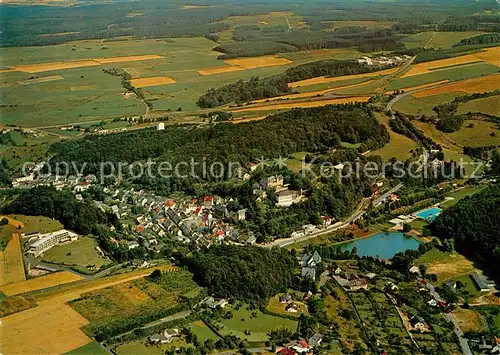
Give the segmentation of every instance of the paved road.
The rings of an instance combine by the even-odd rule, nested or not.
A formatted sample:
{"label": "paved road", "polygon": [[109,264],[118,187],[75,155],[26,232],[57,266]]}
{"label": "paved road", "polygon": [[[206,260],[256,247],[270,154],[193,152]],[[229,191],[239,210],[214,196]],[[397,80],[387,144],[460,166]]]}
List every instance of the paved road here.
{"label": "paved road", "polygon": [[[467,339],[464,338],[464,335],[455,317],[450,313],[443,313],[446,319],[454,324],[454,330],[459,339],[460,344],[462,349],[462,353],[466,355],[473,355],[468,343]],[[438,302],[443,300],[437,292],[432,284],[428,282],[426,285],[433,298]]]}
{"label": "paved road", "polygon": [[[292,238],[282,239],[275,241],[263,246],[268,247],[272,247],[276,246],[283,247],[293,244],[301,242],[323,235],[331,233],[340,229],[346,228],[352,223],[359,219],[367,212],[363,210],[354,212],[350,217],[343,221],[340,221],[321,230],[304,236]],[[392,188],[385,193],[379,197],[375,199],[373,205],[375,206],[380,203],[387,198],[390,194],[394,193],[403,187],[402,182],[396,186]]]}

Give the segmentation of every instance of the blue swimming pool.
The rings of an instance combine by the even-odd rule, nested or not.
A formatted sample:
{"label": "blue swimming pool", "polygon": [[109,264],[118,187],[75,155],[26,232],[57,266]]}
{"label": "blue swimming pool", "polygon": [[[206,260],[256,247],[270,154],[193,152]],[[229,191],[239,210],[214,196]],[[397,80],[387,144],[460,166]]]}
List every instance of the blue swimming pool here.
{"label": "blue swimming pool", "polygon": [[416,216],[425,220],[429,220],[433,221],[441,212],[442,211],[441,209],[436,207],[433,207],[426,210],[420,212],[416,214]]}

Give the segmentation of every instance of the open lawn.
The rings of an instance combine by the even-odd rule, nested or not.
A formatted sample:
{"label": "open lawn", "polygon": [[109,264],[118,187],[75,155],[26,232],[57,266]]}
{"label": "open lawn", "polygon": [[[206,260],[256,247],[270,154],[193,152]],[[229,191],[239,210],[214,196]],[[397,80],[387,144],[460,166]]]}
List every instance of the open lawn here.
{"label": "open lawn", "polygon": [[219,340],[220,339],[204,322],[200,320],[194,322],[189,325],[189,328],[193,334],[195,334],[200,342],[200,343],[204,343],[205,341],[209,339],[215,341]]}
{"label": "open lawn", "polygon": [[412,156],[411,155],[410,151],[417,147],[417,143],[409,138],[398,133],[392,131],[389,125],[389,118],[382,114],[375,115],[378,120],[386,126],[390,136],[390,141],[383,147],[376,150],[370,151],[369,156],[373,156],[376,155],[381,156],[384,160],[388,160],[394,157],[400,161],[404,161]]}
{"label": "open lawn", "polygon": [[138,340],[122,344],[116,347],[116,353],[119,355],[164,355],[167,351],[176,349],[177,348],[188,348],[193,346],[189,344],[182,338],[176,338],[169,343],[168,344],[152,345],[145,339]]}
{"label": "open lawn", "polygon": [[467,114],[468,112],[477,113],[482,113],[494,116],[500,117],[500,96],[498,95],[469,101],[459,105],[457,112],[459,114]]}
{"label": "open lawn", "polygon": [[92,341],[87,344],[83,346],[73,350],[66,353],[64,354],[69,355],[104,355],[108,354],[106,350],[102,347],[96,341]]}
{"label": "open lawn", "polygon": [[416,264],[423,264],[427,265],[427,272],[430,274],[436,274],[440,283],[455,277],[467,274],[473,272],[475,269],[472,262],[467,259],[463,256],[455,252],[453,253],[448,253],[440,251],[436,249],[432,249],[417,259]]}
{"label": "open lawn", "polygon": [[409,95],[400,100],[393,106],[394,110],[402,112],[406,114],[418,116],[424,115],[429,116],[437,115],[433,110],[434,107],[451,101],[456,97],[461,95],[461,93],[452,93],[442,92],[444,93],[435,95],[416,98],[414,95]]}
{"label": "open lawn", "polygon": [[[489,145],[496,145],[500,144],[500,132],[494,123],[486,121],[470,120],[466,120],[463,125],[458,131],[451,133],[445,133],[437,129],[434,124],[419,122],[414,123],[425,132],[429,136],[433,138],[437,138],[436,141],[446,146],[454,147],[457,151],[462,150],[459,148],[466,146],[475,147]],[[468,127],[469,123],[473,125],[472,127]],[[490,135],[495,132],[494,136]]]}
{"label": "open lawn", "polygon": [[8,216],[20,222],[24,225],[19,231],[21,233],[30,233],[34,232],[47,233],[59,230],[65,227],[58,221],[44,216],[30,216],[24,215],[14,214]]}
{"label": "open lawn", "polygon": [[456,204],[462,199],[468,196],[470,196],[481,191],[487,187],[484,185],[480,185],[476,186],[472,186],[466,187],[456,191],[450,193],[445,196],[453,198],[453,200],[450,200],[443,203],[441,205],[442,208],[448,208]]}
{"label": "open lawn", "polygon": [[101,257],[96,251],[97,242],[92,237],[83,237],[77,241],[63,245],[55,246],[43,254],[42,259],[48,262],[67,265],[85,269],[87,272],[101,267],[102,266],[110,263],[110,261]]}
{"label": "open lawn", "polygon": [[[255,311],[249,311],[243,307],[238,310],[232,309],[233,318],[229,319],[225,319],[220,322],[223,326],[222,333],[227,334],[231,333],[243,339],[248,339],[248,341],[252,341],[259,342],[268,340],[267,333],[270,331],[280,327],[285,327],[295,332],[297,328],[297,322],[292,320],[265,314],[257,310]],[[249,331],[251,335],[245,335],[243,331]],[[252,312],[256,312],[256,317],[252,317]]]}

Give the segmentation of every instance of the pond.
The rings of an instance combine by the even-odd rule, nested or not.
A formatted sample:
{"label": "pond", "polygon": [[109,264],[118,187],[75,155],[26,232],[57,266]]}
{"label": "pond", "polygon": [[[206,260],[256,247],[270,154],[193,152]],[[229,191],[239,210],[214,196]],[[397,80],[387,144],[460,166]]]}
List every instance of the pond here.
{"label": "pond", "polygon": [[357,249],[357,255],[362,256],[376,257],[383,259],[391,259],[395,254],[409,250],[417,250],[421,243],[419,241],[400,232],[381,232],[371,236],[342,244],[338,247],[343,251],[351,251],[355,246]]}

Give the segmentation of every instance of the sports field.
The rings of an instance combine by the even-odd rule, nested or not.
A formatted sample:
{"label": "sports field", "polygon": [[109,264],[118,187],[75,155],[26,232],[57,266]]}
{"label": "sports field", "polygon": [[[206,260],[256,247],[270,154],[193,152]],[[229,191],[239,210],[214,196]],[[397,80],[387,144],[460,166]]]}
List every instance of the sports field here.
{"label": "sports field", "polygon": [[88,272],[98,269],[102,266],[110,263],[110,261],[99,256],[96,250],[97,244],[96,240],[90,237],[83,237],[80,239],[68,244],[56,246],[45,252],[42,257],[43,260],[49,262],[77,267],[78,270],[83,269],[83,271]]}
{"label": "sports field", "polygon": [[436,249],[432,249],[416,260],[416,264],[423,264],[427,265],[427,272],[431,274],[436,274],[438,278],[438,282],[442,282],[451,278],[470,273],[475,270],[472,262],[467,259],[463,256],[457,253],[450,253],[442,252]]}

